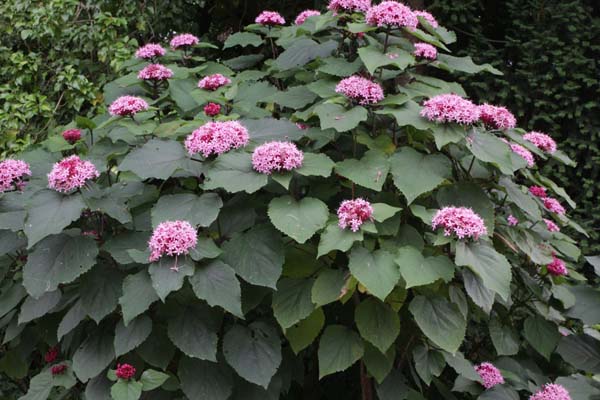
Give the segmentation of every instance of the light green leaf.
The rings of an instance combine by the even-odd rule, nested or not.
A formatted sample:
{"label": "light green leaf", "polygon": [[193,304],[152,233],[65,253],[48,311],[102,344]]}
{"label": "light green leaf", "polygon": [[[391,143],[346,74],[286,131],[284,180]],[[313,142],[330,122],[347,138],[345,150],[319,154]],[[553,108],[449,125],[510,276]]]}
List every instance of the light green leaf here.
{"label": "light green leaf", "polygon": [[85,382],[101,373],[113,360],[115,357],[113,346],[113,335],[107,331],[103,332],[99,329],[89,336],[77,350],[73,356],[73,369],[77,377],[80,381]]}
{"label": "light green leaf", "polygon": [[312,286],[311,297],[312,302],[319,307],[336,301],[343,296],[343,289],[346,283],[346,274],[343,270],[328,269],[324,269],[319,275]]}
{"label": "light green leaf", "polygon": [[264,42],[261,36],[253,33],[247,32],[237,32],[227,37],[225,41],[223,46],[223,50],[231,47],[238,46],[245,47],[250,46],[257,47],[261,46]]}
{"label": "light green leaf", "polygon": [[306,318],[285,330],[284,333],[290,344],[295,354],[297,354],[311,344],[319,334],[325,323],[325,316],[321,308],[317,308]]}
{"label": "light green leaf", "polygon": [[304,157],[303,162],[301,167],[295,170],[298,174],[306,176],[317,176],[328,177],[331,175],[331,171],[335,164],[327,155],[320,153],[304,153]]}
{"label": "light green leaf", "polygon": [[388,159],[383,152],[373,150],[368,150],[360,160],[352,159],[347,159],[337,164],[335,169],[338,174],[349,179],[353,182],[361,186],[377,191],[381,191],[383,184],[386,180],[390,167]]}
{"label": "light green leaf", "polygon": [[179,364],[178,373],[181,384],[181,388],[188,399],[219,400],[225,400],[229,399],[233,391],[233,379],[230,371],[224,364],[214,363],[186,357],[183,356]]}
{"label": "light green leaf", "polygon": [[151,264],[148,270],[152,281],[152,286],[156,292],[161,301],[165,302],[166,297],[172,292],[181,289],[186,276],[193,276],[195,269],[194,262],[184,257],[180,259],[169,257],[163,257],[157,261]]}
{"label": "light green leaf", "polygon": [[384,250],[379,250],[372,252],[363,247],[356,247],[351,252],[349,258],[349,268],[352,274],[360,283],[366,287],[368,291],[383,301],[392,290],[397,283],[400,277],[400,272],[397,265],[395,264],[393,255]]}
{"label": "light green leaf", "polygon": [[123,380],[119,379],[111,388],[111,396],[113,400],[137,400],[140,398],[142,391],[142,383],[134,380]]}
{"label": "light green leaf", "polygon": [[218,337],[217,334],[220,324],[213,312],[209,307],[204,304],[197,304],[199,305],[185,307],[170,319],[168,323],[168,334],[169,338],[182,352],[188,356],[210,361],[217,361],[216,357]]}
{"label": "light green leaf", "polygon": [[451,260],[445,256],[424,257],[419,250],[411,246],[406,246],[399,249],[395,259],[396,264],[400,267],[400,272],[406,283],[406,288],[417,286],[427,285],[441,279],[446,282],[450,282],[454,276],[455,267]]}
{"label": "light green leaf", "polygon": [[133,319],[126,327],[122,321],[119,321],[115,329],[115,336],[114,341],[115,355],[118,357],[136,348],[146,340],[152,331],[152,320],[147,316],[143,315]]}
{"label": "light green leaf", "polygon": [[320,340],[318,352],[319,368],[319,377],[322,378],[333,373],[343,371],[350,367],[364,355],[364,345],[361,339],[357,333],[341,325],[329,325],[325,330]]}
{"label": "light green leaf", "polygon": [[397,214],[403,208],[394,207],[384,203],[372,203],[373,213],[373,219],[378,222],[383,222],[387,220]]}
{"label": "light green leaf", "polygon": [[180,194],[161,196],[155,205],[152,210],[152,223],[154,228],[161,222],[179,220],[185,220],[189,222],[194,226],[208,227],[211,223],[215,221],[223,204],[219,196],[215,193],[206,193],[200,196],[192,194]]}
{"label": "light green leaf", "polygon": [[368,120],[368,112],[364,107],[358,106],[354,107],[349,110],[337,104],[325,103],[316,107],[314,111],[319,117],[321,124],[321,129],[325,130],[326,129],[332,128],[339,132],[344,132],[349,131],[357,127],[360,122]]}
{"label": "light green leaf", "polygon": [[229,192],[234,193],[242,191],[249,193],[254,193],[268,183],[268,176],[257,172],[253,170],[250,154],[240,151],[233,151],[220,155],[210,166],[206,172],[206,180],[203,185],[204,190],[210,190],[222,188]]}
{"label": "light green leaf", "polygon": [[456,304],[449,302],[445,299],[437,297],[430,298],[423,296],[416,296],[410,304],[409,309],[414,317],[417,324],[426,336],[435,344],[441,348],[451,353],[455,353],[460,346],[465,336],[466,328],[466,323],[465,318]]}
{"label": "light green leaf", "polygon": [[548,360],[559,342],[560,336],[556,325],[544,319],[539,315],[535,315],[529,317],[525,320],[523,334],[524,337],[536,351]]}
{"label": "light green leaf", "polygon": [[398,314],[391,309],[387,304],[373,298],[367,298],[358,305],[355,310],[355,321],[358,329],[362,337],[373,345],[383,353],[387,352],[396,339],[400,332],[400,320]]}
{"label": "light green leaf", "polygon": [[408,66],[414,63],[414,57],[406,51],[396,47],[392,47],[387,50],[387,53],[383,54],[379,48],[372,46],[360,47],[358,50],[359,57],[362,60],[370,74],[374,74],[379,67],[391,65],[403,71]]}
{"label": "light green leaf", "polygon": [[277,283],[277,290],[273,295],[273,299],[272,306],[275,317],[284,330],[288,328],[307,317],[312,313],[315,307],[311,300],[311,292],[313,283],[312,279],[301,279],[284,278]]}
{"label": "light green leaf", "polygon": [[142,389],[144,391],[149,391],[157,388],[163,385],[163,384],[169,377],[169,375],[155,370],[150,369],[144,371],[139,381],[143,384]]}
{"label": "light green leaf", "polygon": [[363,240],[363,231],[361,230],[354,232],[348,229],[341,229],[336,222],[329,223],[322,234],[321,232],[320,241],[318,247],[318,258],[328,253],[333,250],[338,250],[345,252],[351,248],[354,242]]}
{"label": "light green leaf", "polygon": [[18,400],[44,400],[48,399],[53,387],[52,382],[53,382],[53,378],[49,370],[46,370],[31,378],[29,385],[29,388],[26,394],[18,398]]}
{"label": "light green leaf", "polygon": [[159,299],[152,285],[151,278],[146,270],[142,270],[137,273],[126,277],[123,283],[123,294],[119,299],[119,303],[121,306],[124,322],[126,326],[133,319],[147,310],[152,303]]}
{"label": "light green leaf", "polygon": [[130,152],[119,165],[119,169],[123,171],[131,171],[143,179],[156,178],[165,180],[172,176],[177,169],[184,168],[189,158],[184,148],[181,143],[171,140],[151,139],[141,147]]}
{"label": "light green leaf", "polygon": [[243,318],[243,313],[241,307],[241,291],[240,284],[235,275],[235,271],[228,265],[219,260],[215,260],[206,265],[197,266],[194,274],[189,280],[197,297],[206,301],[210,306],[219,306],[238,317]]}
{"label": "light green leaf", "polygon": [[269,203],[268,214],[271,221],[276,228],[289,236],[299,243],[304,243],[313,236],[316,232],[324,227],[327,222],[329,215],[327,205],[320,200],[310,197],[306,197],[298,201],[294,200],[291,196],[284,196],[274,199]]}
{"label": "light green leaf", "polygon": [[455,143],[459,143],[466,139],[466,127],[453,123],[446,123],[444,124],[438,124],[432,129],[432,133],[438,150],[442,150],[447,144]]}

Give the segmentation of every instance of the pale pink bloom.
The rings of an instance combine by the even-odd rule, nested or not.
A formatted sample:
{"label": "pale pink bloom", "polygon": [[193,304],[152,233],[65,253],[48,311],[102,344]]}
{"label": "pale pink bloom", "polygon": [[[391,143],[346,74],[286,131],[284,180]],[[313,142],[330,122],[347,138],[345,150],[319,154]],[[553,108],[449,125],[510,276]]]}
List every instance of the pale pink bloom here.
{"label": "pale pink bloom", "polygon": [[526,160],[528,168],[529,167],[533,167],[535,164],[535,160],[533,154],[528,150],[524,147],[518,144],[512,143],[507,143],[513,152],[517,154]]}
{"label": "pale pink bloom", "polygon": [[308,18],[312,16],[317,16],[322,14],[319,11],[315,10],[305,10],[300,13],[296,18],[294,22],[297,25],[302,25],[306,20]]}
{"label": "pale pink bloom", "polygon": [[484,362],[474,368],[481,378],[483,382],[483,386],[488,389],[500,384],[504,384],[504,379],[500,371],[492,364],[488,362]]}
{"label": "pale pink bloom", "polygon": [[550,197],[546,197],[542,199],[545,208],[552,212],[562,215],[566,212],[565,208],[561,205],[559,201],[553,198]]}
{"label": "pale pink bloom", "polygon": [[31,172],[29,164],[21,160],[8,159],[0,162],[0,193],[12,190],[21,190],[24,186],[23,180],[25,176],[31,176]]}
{"label": "pale pink bloom", "polygon": [[500,129],[505,130],[514,128],[516,125],[516,119],[510,111],[504,107],[496,106],[488,104],[484,104],[479,107],[482,121],[485,125],[494,129]]}
{"label": "pale pink bloom", "polygon": [[166,221],[159,224],[154,230],[148,244],[151,254],[149,258],[149,262],[154,262],[164,255],[173,256],[178,256],[186,254],[197,245],[197,233],[195,228],[187,221],[175,220],[177,221]]}
{"label": "pale pink bloom", "polygon": [[255,22],[259,24],[267,26],[284,25],[286,22],[284,18],[277,12],[273,11],[263,11],[256,17]]}
{"label": "pale pink bloom", "polygon": [[359,198],[352,200],[343,200],[337,211],[338,219],[339,219],[338,226],[343,229],[350,228],[351,231],[356,232],[365,221],[372,220],[373,208],[369,202],[361,198]]}
{"label": "pale pink bloom", "polygon": [[285,171],[289,171],[302,166],[303,158],[303,153],[298,149],[294,143],[288,142],[273,141],[262,144],[255,149],[252,156],[252,163],[255,170],[261,173],[269,175],[274,172]]}
{"label": "pale pink bloom", "polygon": [[166,51],[161,45],[152,43],[150,43],[138,48],[135,54],[136,57],[142,59],[150,59],[165,55]]}
{"label": "pale pink bloom", "polygon": [[487,228],[485,227],[484,220],[470,208],[448,206],[437,211],[432,220],[432,229],[436,229],[443,226],[445,237],[454,234],[460,239],[467,238],[472,238],[476,240],[483,235],[487,235]]}
{"label": "pale pink bloom", "polygon": [[67,193],[75,189],[83,187],[88,180],[99,177],[100,175],[96,168],[91,162],[82,160],[76,155],[72,155],[54,164],[52,170],[47,176],[49,182],[48,187],[62,193]]}
{"label": "pale pink bloom", "polygon": [[509,226],[514,226],[518,225],[519,221],[517,218],[512,215],[509,215],[507,219]]}
{"label": "pale pink bloom", "polygon": [[540,132],[533,131],[524,135],[522,138],[530,142],[543,151],[552,154],[557,150],[557,145],[555,141],[548,135]]}
{"label": "pale pink bloom", "polygon": [[138,79],[145,80],[154,80],[158,81],[163,80],[167,80],[173,76],[173,71],[170,69],[160,64],[150,64],[139,71],[138,75]]}
{"label": "pale pink bloom", "polygon": [[537,392],[533,395],[529,397],[529,400],[572,400],[570,396],[568,391],[562,386],[557,384],[547,384],[542,387],[542,389]]}
{"label": "pale pink bloom", "polygon": [[560,232],[560,228],[559,227],[556,223],[551,220],[547,219],[543,219],[544,223],[545,222],[547,229],[551,232]]}
{"label": "pale pink bloom", "polygon": [[445,123],[472,124],[479,120],[480,116],[479,108],[469,100],[454,94],[442,94],[433,97],[424,102],[420,115],[432,121],[440,123]]}
{"label": "pale pink bloom", "polygon": [[170,43],[170,47],[175,50],[181,47],[186,47],[195,45],[199,43],[198,37],[188,33],[184,33],[186,34],[181,34],[176,36],[171,39]]}
{"label": "pale pink bloom", "polygon": [[377,5],[370,7],[366,14],[366,22],[370,25],[382,27],[383,26],[400,28],[407,27],[414,30],[418,24],[418,19],[410,8],[405,5],[393,0],[386,0]]}
{"label": "pale pink bloom", "polygon": [[342,94],[348,98],[358,102],[361,105],[365,105],[374,104],[384,99],[384,93],[382,87],[377,83],[365,78],[356,75],[340,80],[335,89],[335,92]]}
{"label": "pale pink bloom", "polygon": [[121,96],[111,103],[108,110],[111,115],[116,116],[132,116],[141,111],[146,111],[149,107],[147,102],[141,98],[133,96]]}
{"label": "pale pink bloom", "polygon": [[336,13],[341,12],[353,12],[357,11],[366,12],[369,8],[371,4],[371,0],[330,0],[327,8],[332,11]]}
{"label": "pale pink bloom", "polygon": [[432,14],[426,11],[420,10],[413,11],[413,12],[417,17],[421,17],[427,21],[433,28],[438,28],[439,26],[438,22]]}
{"label": "pale pink bloom", "polygon": [[191,155],[198,153],[202,153],[203,157],[207,157],[213,154],[221,154],[231,150],[246,146],[249,140],[248,130],[237,121],[227,121],[225,122],[217,121],[215,122],[208,122],[192,132],[185,140],[185,147]]}
{"label": "pale pink bloom", "polygon": [[415,43],[414,45],[415,49],[413,53],[414,56],[428,59],[435,60],[437,57],[437,50],[434,46],[427,43]]}
{"label": "pale pink bloom", "polygon": [[530,187],[529,188],[529,192],[533,195],[540,198],[544,198],[547,197],[546,188],[539,186],[532,186]]}
{"label": "pale pink bloom", "polygon": [[226,77],[221,74],[216,73],[216,74],[209,75],[201,79],[198,84],[198,87],[205,90],[213,91],[223,86],[230,84],[231,80],[227,77]]}

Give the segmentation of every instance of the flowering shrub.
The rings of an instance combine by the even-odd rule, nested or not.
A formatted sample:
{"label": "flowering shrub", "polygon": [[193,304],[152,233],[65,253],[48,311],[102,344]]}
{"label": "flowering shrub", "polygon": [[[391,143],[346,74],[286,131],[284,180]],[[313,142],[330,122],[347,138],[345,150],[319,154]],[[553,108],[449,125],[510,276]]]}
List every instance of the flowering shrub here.
{"label": "flowering shrub", "polygon": [[[341,398],[381,399],[583,399],[598,395],[597,383],[588,376],[599,372],[600,293],[594,288],[596,268],[582,267],[576,239],[586,233],[568,217],[574,205],[568,194],[538,170],[549,158],[570,162],[560,150],[552,151],[537,139],[528,140],[504,105],[476,105],[453,78],[454,71],[499,73],[493,68],[448,54],[455,36],[426,15],[388,1],[372,6],[369,1],[331,0],[329,7],[297,24],[280,26],[272,13],[228,38],[223,47],[239,50],[231,60],[209,46],[184,34],[174,38],[164,53],[140,51],[127,65],[130,72],[105,89],[109,113],[85,120],[78,140],[68,141],[59,133],[16,157],[22,166],[1,168],[0,227],[4,282],[0,294],[0,315],[7,352],[0,366],[13,380],[29,376],[29,392],[22,399],[172,399],[327,398],[327,392]],[[435,47],[436,60],[414,59],[415,41]],[[158,85],[144,78],[158,58],[167,73]],[[377,16],[382,23],[369,24],[366,15]]]}

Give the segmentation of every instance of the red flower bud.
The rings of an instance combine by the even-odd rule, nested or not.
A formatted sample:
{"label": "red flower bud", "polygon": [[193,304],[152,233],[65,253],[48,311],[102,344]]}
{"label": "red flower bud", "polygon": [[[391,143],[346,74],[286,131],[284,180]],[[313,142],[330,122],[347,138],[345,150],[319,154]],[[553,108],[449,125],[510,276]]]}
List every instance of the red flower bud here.
{"label": "red flower bud", "polygon": [[60,375],[64,373],[67,369],[67,365],[61,364],[53,366],[52,365],[51,371],[52,375]]}
{"label": "red flower bud", "polygon": [[59,352],[58,348],[56,347],[51,347],[46,353],[44,357],[46,363],[51,363],[57,359]]}
{"label": "red flower bud", "polygon": [[204,108],[204,113],[208,116],[213,117],[219,114],[221,110],[221,106],[219,104],[213,103],[208,103]]}
{"label": "red flower bud", "polygon": [[80,130],[78,129],[69,129],[61,133],[64,139],[71,144],[72,144],[81,139],[82,134]]}
{"label": "red flower bud", "polygon": [[121,379],[128,380],[132,378],[135,375],[136,371],[135,367],[129,364],[118,364],[117,367],[116,372],[116,376]]}

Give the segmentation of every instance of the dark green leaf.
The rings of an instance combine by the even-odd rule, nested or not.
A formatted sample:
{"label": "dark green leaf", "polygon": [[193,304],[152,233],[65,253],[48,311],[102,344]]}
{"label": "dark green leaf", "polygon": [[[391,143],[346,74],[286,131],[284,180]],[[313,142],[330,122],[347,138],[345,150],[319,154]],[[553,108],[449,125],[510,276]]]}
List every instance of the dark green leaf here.
{"label": "dark green leaf", "polygon": [[556,325],[550,322],[545,320],[539,315],[535,315],[529,317],[525,320],[523,334],[525,338],[535,350],[549,360],[551,355],[558,343],[560,336]]}
{"label": "dark green leaf", "polygon": [[172,342],[186,355],[204,360],[212,361],[216,361],[217,342],[218,340],[217,333],[220,324],[216,317],[209,307],[205,305],[200,305],[193,307],[186,307],[180,311],[169,320],[168,327],[168,335]]}
{"label": "dark green leaf", "polygon": [[122,310],[124,323],[126,325],[133,319],[147,310],[151,304],[158,300],[158,297],[152,285],[151,278],[146,270],[142,270],[136,274],[127,276],[123,283],[123,295],[118,299]]}
{"label": "dark green leaf", "polygon": [[364,345],[361,339],[357,333],[341,325],[329,325],[325,330],[320,340],[318,352],[319,368],[319,377],[322,378],[327,375],[346,370],[362,357],[364,353]]}
{"label": "dark green leaf", "polygon": [[324,43],[320,44],[310,39],[298,39],[275,60],[275,66],[281,70],[285,70],[300,67],[317,58],[324,58],[329,56],[337,46],[337,42],[331,40]]}
{"label": "dark green leaf", "polygon": [[45,293],[37,299],[30,297],[26,298],[21,307],[21,311],[18,318],[18,323],[23,324],[32,321],[45,315],[51,311],[58,304],[62,296],[60,289],[54,291]]}
{"label": "dark green leaf", "polygon": [[170,257],[163,257],[157,261],[151,264],[148,270],[152,281],[152,286],[160,299],[164,302],[166,298],[171,292],[176,291],[182,288],[185,276],[193,276],[195,269],[194,262],[186,258],[181,259]]}
{"label": "dark green leaf", "polygon": [[454,275],[455,267],[451,260],[445,256],[425,257],[418,250],[411,246],[406,246],[400,248],[395,259],[396,264],[400,267],[400,272],[406,283],[406,289],[415,286],[427,285],[441,279],[447,282],[451,281]]}
{"label": "dark green leaf", "polygon": [[284,334],[290,343],[293,351],[297,354],[302,350],[310,345],[317,338],[325,323],[325,316],[321,308],[317,308],[306,318],[285,330]]}
{"label": "dark green leaf", "polygon": [[410,304],[409,309],[413,315],[417,324],[423,332],[430,340],[441,348],[451,353],[456,352],[460,346],[464,338],[466,329],[466,322],[464,317],[456,305],[442,298],[428,298],[424,296],[416,296]]}
{"label": "dark green leaf", "polygon": [[132,320],[126,327],[122,321],[119,321],[115,329],[115,336],[114,341],[115,355],[118,357],[131,351],[136,348],[146,340],[152,331],[152,320],[147,316],[143,315]]}
{"label": "dark green leaf", "polygon": [[272,306],[275,317],[284,330],[288,328],[307,317],[311,314],[315,307],[311,300],[311,291],[314,280],[310,279],[300,279],[284,278],[277,283],[277,290],[273,295],[273,301]]}
{"label": "dark green leaf", "polygon": [[562,357],[566,361],[578,369],[588,373],[596,374],[600,373],[600,342],[597,340],[587,335],[577,335],[573,334],[561,338],[558,346],[557,351]]}
{"label": "dark green leaf", "polygon": [[152,223],[155,228],[161,222],[179,220],[185,220],[189,222],[194,226],[208,227],[216,219],[223,204],[219,196],[214,193],[207,193],[200,196],[192,194],[181,194],[161,196],[152,210]]}
{"label": "dark green leaf", "polygon": [[88,315],[98,323],[107,315],[115,310],[122,290],[123,274],[111,266],[106,266],[101,264],[97,266],[84,276],[80,287],[81,293],[81,305]]}
{"label": "dark green leaf", "polygon": [[289,236],[299,243],[304,243],[313,236],[316,232],[324,227],[327,222],[329,215],[327,205],[320,200],[309,197],[305,197],[299,201],[294,200],[291,196],[282,196],[284,197],[275,198],[269,203],[268,214],[271,221],[276,228]]}
{"label": "dark green leaf", "polygon": [[389,162],[385,154],[375,150],[368,150],[360,160],[352,159],[347,159],[336,165],[335,169],[338,174],[349,179],[355,183],[364,187],[377,191],[381,191],[383,185],[386,180],[390,167]]}
{"label": "dark green leaf", "polygon": [[339,227],[337,223],[333,222],[328,224],[325,230],[321,235],[318,250],[318,258],[328,253],[333,250],[339,250],[344,252],[350,249],[355,241],[363,241],[363,234],[362,230],[354,232],[348,229],[343,229]]}
{"label": "dark green leaf", "polygon": [[233,151],[220,155],[210,166],[206,172],[207,181],[203,185],[204,189],[209,190],[222,188],[229,192],[234,193],[242,191],[252,194],[267,184],[268,180],[268,176],[257,172],[253,170],[250,154],[239,151]]}
{"label": "dark green leaf", "polygon": [[339,132],[344,132],[349,131],[357,127],[360,122],[368,120],[368,111],[363,107],[358,106],[354,107],[349,110],[337,104],[325,103],[315,107],[315,112],[319,117],[321,124],[321,129],[325,130],[326,129],[332,128]]}
{"label": "dark green leaf", "polygon": [[184,167],[189,157],[181,144],[175,141],[152,139],[144,144],[143,146],[132,151],[127,155],[119,165],[119,169],[123,171],[131,171],[143,179],[155,178],[162,179],[166,179],[173,175],[176,170]]}
{"label": "dark green leaf", "polygon": [[115,355],[113,347],[113,335],[98,329],[90,336],[89,336],[77,350],[73,356],[73,369],[79,380],[85,382],[101,373],[110,363],[114,359]]}
{"label": "dark green leaf", "polygon": [[393,255],[383,250],[378,250],[374,252],[369,252],[365,247],[355,247],[352,251],[349,257],[349,268],[352,274],[360,283],[366,287],[368,291],[383,301],[392,290],[397,283],[400,277],[400,271],[394,261]]}
{"label": "dark green leaf", "polygon": [[383,353],[387,352],[394,342],[400,332],[400,320],[398,314],[391,309],[388,305],[378,300],[371,298],[367,298],[356,307],[355,314],[355,323],[362,337],[373,345]]}
{"label": "dark green leaf", "polygon": [[181,383],[181,388],[188,399],[219,400],[228,400],[233,390],[233,381],[230,370],[224,365],[201,360],[183,357],[179,364],[178,373]]}
{"label": "dark green leaf", "polygon": [[197,297],[206,301],[210,306],[219,306],[238,317],[243,318],[241,306],[241,291],[240,284],[235,275],[235,271],[228,265],[219,260],[215,260],[206,265],[197,267],[194,274],[189,280]]}

